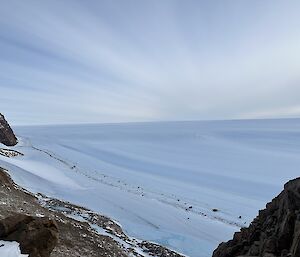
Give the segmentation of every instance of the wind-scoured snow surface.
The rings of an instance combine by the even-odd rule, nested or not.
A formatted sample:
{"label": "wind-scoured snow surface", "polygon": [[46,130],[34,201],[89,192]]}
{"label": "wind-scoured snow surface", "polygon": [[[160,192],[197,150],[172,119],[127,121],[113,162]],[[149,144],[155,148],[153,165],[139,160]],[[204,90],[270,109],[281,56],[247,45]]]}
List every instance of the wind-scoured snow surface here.
{"label": "wind-scoured snow surface", "polygon": [[300,175],[300,119],[272,120],[180,122],[55,126],[15,127],[20,143],[14,148],[25,155],[12,158],[0,156],[0,166],[8,168],[15,182],[33,192],[38,192],[84,206],[108,216],[119,222],[130,236],[153,241],[190,256],[199,257],[209,257],[220,242],[230,239],[240,226],[247,225],[270,200],[281,191],[284,183]]}

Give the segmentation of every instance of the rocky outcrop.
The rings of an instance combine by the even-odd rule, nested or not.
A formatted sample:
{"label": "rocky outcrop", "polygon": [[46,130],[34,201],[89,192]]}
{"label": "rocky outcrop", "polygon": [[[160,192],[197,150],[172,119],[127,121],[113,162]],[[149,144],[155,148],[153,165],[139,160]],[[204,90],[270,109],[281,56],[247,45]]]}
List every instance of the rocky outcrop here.
{"label": "rocky outcrop", "polygon": [[233,239],[225,243],[221,243],[217,249],[213,252],[213,257],[234,257],[251,256],[274,257],[300,257],[300,177],[285,184],[284,189],[279,195],[266,205],[266,209],[259,211],[259,215],[255,218],[248,228],[242,228],[240,232],[235,233]]}
{"label": "rocky outcrop", "polygon": [[56,222],[47,218],[34,217],[22,214],[17,214],[6,218],[0,221],[0,239],[10,241],[17,241],[20,245],[21,252],[24,254],[29,254],[29,257],[49,257],[52,251],[56,245],[58,240],[58,228]]}
{"label": "rocky outcrop", "polygon": [[[41,194],[33,194],[20,187],[14,183],[8,173],[0,167],[0,220],[10,216],[17,217],[16,213],[26,214],[30,216],[47,217],[57,222],[59,230],[59,242],[53,250],[50,256],[53,257],[107,257],[148,256],[173,257],[182,257],[184,256],[162,246],[149,242],[137,240],[133,238],[129,238],[118,224],[107,217],[80,206],[75,205],[71,203],[48,197]],[[104,235],[102,231],[106,231]]]}
{"label": "rocky outcrop", "polygon": [[3,115],[0,112],[0,143],[1,143],[7,146],[13,146],[17,144],[17,139],[8,123]]}

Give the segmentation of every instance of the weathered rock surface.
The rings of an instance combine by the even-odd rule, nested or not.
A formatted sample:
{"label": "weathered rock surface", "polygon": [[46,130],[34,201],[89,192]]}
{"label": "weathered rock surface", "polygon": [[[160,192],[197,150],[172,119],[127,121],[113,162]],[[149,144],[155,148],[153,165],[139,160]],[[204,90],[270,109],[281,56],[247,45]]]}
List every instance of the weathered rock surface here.
{"label": "weathered rock surface", "polygon": [[[0,168],[0,220],[15,215],[15,213],[19,213],[36,217],[48,217],[57,222],[59,230],[59,242],[53,250],[50,256],[55,257],[124,257],[129,255],[125,249],[111,238],[111,237],[98,234],[87,222],[82,221],[78,221],[72,218],[67,217],[66,215],[70,215],[75,217],[77,213],[81,211],[77,206],[54,199],[45,197],[43,199],[41,195],[34,196],[29,192],[21,188],[13,182],[7,172]],[[112,229],[114,228],[114,224],[109,221],[101,219],[100,214],[98,219],[95,218],[96,222],[100,224],[104,223]],[[64,211],[70,209],[74,207],[74,211],[66,213]],[[82,214],[86,217],[90,210],[88,210]]]}
{"label": "weathered rock surface", "polygon": [[15,213],[13,216],[10,216],[0,221],[0,240],[15,241],[19,242],[21,251],[24,254],[29,254],[29,257],[49,257],[52,251],[56,245],[58,241],[58,228],[56,222],[44,217],[42,218],[29,216],[27,215]]}
{"label": "weathered rock surface", "polygon": [[213,252],[213,257],[236,257],[251,256],[274,257],[300,257],[300,178],[297,178],[286,183],[283,190],[279,195],[266,205],[266,209],[259,211],[259,215],[255,218],[248,228],[242,228],[240,232],[235,233],[233,239],[225,243],[221,243],[217,249]]}
{"label": "weathered rock surface", "polygon": [[17,139],[8,123],[3,115],[0,112],[0,143],[1,143],[7,146],[13,146],[17,144]]}

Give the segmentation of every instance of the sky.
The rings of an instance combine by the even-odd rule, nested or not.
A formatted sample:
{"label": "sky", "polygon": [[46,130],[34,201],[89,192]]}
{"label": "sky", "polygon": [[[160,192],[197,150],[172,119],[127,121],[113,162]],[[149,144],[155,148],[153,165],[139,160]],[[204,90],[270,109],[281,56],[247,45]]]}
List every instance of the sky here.
{"label": "sky", "polygon": [[14,125],[33,124],[51,124],[191,120],[300,117],[300,1],[280,0],[234,0],[205,1],[197,0],[80,0],[46,0],[40,1],[0,0],[0,110]]}

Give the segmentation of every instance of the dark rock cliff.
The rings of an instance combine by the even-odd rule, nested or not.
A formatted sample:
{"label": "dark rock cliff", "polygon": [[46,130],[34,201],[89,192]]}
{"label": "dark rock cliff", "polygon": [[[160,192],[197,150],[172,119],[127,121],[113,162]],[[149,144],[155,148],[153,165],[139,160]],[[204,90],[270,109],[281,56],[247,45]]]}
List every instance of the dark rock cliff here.
{"label": "dark rock cliff", "polygon": [[221,243],[217,249],[213,252],[213,257],[234,257],[251,256],[274,257],[300,257],[300,178],[297,178],[286,183],[283,190],[279,195],[266,205],[266,209],[259,211],[259,215],[255,218],[248,228],[244,228],[239,232],[235,233],[233,239],[225,243]]}
{"label": "dark rock cliff", "polygon": [[17,139],[8,123],[3,115],[0,112],[0,143],[1,143],[7,146],[13,146],[17,144]]}

